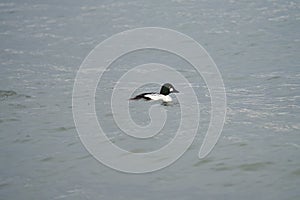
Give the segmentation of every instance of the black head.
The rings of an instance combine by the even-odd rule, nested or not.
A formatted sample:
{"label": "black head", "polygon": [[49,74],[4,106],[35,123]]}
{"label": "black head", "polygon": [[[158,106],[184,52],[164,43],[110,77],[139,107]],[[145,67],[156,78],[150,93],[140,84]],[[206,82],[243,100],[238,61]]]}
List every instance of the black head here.
{"label": "black head", "polygon": [[160,94],[167,95],[171,93],[179,93],[179,91],[178,91],[173,87],[174,86],[169,83],[167,83],[165,84],[161,87]]}

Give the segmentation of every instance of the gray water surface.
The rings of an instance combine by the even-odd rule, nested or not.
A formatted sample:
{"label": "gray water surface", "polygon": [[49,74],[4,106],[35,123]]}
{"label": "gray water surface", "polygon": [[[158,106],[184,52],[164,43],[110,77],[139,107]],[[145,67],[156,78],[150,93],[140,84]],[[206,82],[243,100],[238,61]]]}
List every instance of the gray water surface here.
{"label": "gray water surface", "polygon": [[[1,42],[0,57],[0,200],[27,199],[177,199],[265,199],[269,200],[300,199],[300,64],[300,36],[300,2],[285,0],[222,1],[212,0],[190,1],[179,0],[169,1],[103,1],[55,0],[51,1],[5,0],[0,2],[0,38]],[[139,175],[127,174],[115,171],[101,164],[90,155],[81,143],[74,124],[72,113],[72,94],[74,79],[82,61],[95,46],[112,35],[126,30],[146,26],[156,26],[174,29],[190,36],[204,46],[216,63],[222,75],[227,93],[227,118],[220,140],[209,156],[203,160],[199,160],[197,155],[209,122],[209,94],[204,82],[188,68],[187,63],[157,52],[139,52],[115,63],[112,70],[101,83],[97,91],[96,100],[97,115],[105,124],[110,137],[116,144],[135,152],[150,151],[166,144],[170,139],[171,130],[178,128],[179,103],[166,108],[169,115],[164,134],[147,142],[139,143],[123,135],[112,122],[112,115],[107,103],[112,88],[120,73],[126,70],[126,66],[133,66],[151,61],[164,62],[175,67],[193,82],[192,87],[198,91],[197,96],[200,101],[201,117],[197,138],[189,150],[173,165],[157,172]],[[132,109],[132,116],[141,124],[148,122],[149,116],[145,113],[149,105],[144,102],[138,102],[130,105]],[[158,91],[159,86],[151,84],[142,89]]]}

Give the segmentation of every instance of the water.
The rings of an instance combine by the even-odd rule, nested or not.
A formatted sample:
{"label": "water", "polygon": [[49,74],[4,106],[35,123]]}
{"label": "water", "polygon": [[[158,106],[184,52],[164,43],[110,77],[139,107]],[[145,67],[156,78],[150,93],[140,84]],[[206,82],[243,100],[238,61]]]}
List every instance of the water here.
{"label": "water", "polygon": [[[1,69],[0,78],[0,199],[209,199],[299,199],[300,167],[300,144],[299,129],[300,94],[299,37],[300,4],[296,1],[271,0],[267,1],[160,1],[67,1],[23,1],[13,0],[0,2],[1,25],[0,30],[1,45],[0,62]],[[174,29],[189,35],[203,45],[210,54],[218,66],[225,83],[228,101],[228,112],[225,126],[218,144],[206,159],[198,160],[197,155],[209,117],[209,99],[205,84],[184,67],[185,63],[171,59],[170,64],[178,63],[179,70],[196,82],[193,86],[200,89],[198,96],[202,101],[200,129],[196,140],[190,149],[173,165],[157,172],[141,175],[133,175],[117,172],[100,164],[85,150],[78,137],[73,120],[71,102],[74,79],[81,63],[87,54],[99,43],[113,34],[129,29],[146,26],[159,26]],[[155,138],[147,144],[136,144],[131,150],[139,152],[154,149],[168,142],[167,133],[160,138]],[[123,147],[131,147],[132,142],[125,138],[114,127],[107,126],[111,131],[111,136],[115,143]],[[132,105],[134,117],[141,120],[137,123],[147,122],[147,116],[135,112],[137,108],[148,109],[140,101],[136,106]],[[128,64],[137,64],[142,61],[148,62],[148,57],[144,55],[128,58]],[[111,114],[98,100],[97,106],[109,124]],[[112,82],[105,82],[108,92],[119,72],[108,74],[108,78],[112,78]],[[177,128],[176,119],[171,117],[166,129]],[[168,111],[176,115],[179,105],[175,103],[174,108],[168,107]],[[162,61],[164,57],[149,53],[150,57]],[[157,85],[148,85],[152,89],[156,89]]]}

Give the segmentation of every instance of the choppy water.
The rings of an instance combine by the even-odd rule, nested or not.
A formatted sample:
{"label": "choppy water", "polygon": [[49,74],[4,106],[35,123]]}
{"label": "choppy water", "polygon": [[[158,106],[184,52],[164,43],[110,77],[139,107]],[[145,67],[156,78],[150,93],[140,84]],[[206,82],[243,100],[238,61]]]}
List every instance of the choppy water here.
{"label": "choppy water", "polygon": [[[0,37],[1,41],[0,60],[0,199],[175,199],[299,199],[300,169],[300,78],[299,53],[300,5],[298,1],[282,0],[256,1],[179,1],[92,1],[67,0],[61,1],[23,1],[13,0],[0,2]],[[75,75],[86,55],[99,43],[113,34],[132,28],[146,26],[158,26],[175,29],[192,37],[204,46],[218,66],[225,83],[228,101],[228,110],[226,122],[221,138],[212,153],[205,160],[198,160],[197,154],[209,119],[209,96],[203,81],[192,86],[199,89],[198,97],[202,100],[201,109],[201,123],[197,139],[184,156],[171,166],[157,172],[143,175],[131,175],[117,172],[100,164],[85,150],[78,137],[72,117],[72,92]],[[113,127],[107,126],[115,143],[137,152],[159,147],[167,142],[168,133],[148,143],[134,146]],[[101,102],[101,98],[97,96],[98,115],[110,124],[111,114]],[[132,105],[135,118],[141,123],[148,120],[147,116],[134,112],[139,109],[146,109],[143,103],[139,102],[136,106]],[[115,73],[110,73],[107,77],[111,82],[104,82],[105,87],[99,89],[99,94],[104,91],[104,100],[114,81]],[[197,78],[178,61],[171,59],[170,64],[176,64],[182,72],[196,82]],[[149,54],[128,58],[128,64],[140,64]],[[167,129],[177,128],[176,119],[171,116]],[[176,105],[166,108],[176,117],[177,109]],[[164,56],[153,56],[158,61],[165,60]],[[150,89],[156,89],[156,85],[150,85]]]}

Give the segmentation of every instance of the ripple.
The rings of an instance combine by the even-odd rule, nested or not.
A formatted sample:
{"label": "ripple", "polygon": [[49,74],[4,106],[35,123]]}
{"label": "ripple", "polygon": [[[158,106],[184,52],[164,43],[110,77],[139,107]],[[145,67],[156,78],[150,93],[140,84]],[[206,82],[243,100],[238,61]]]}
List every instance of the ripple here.
{"label": "ripple", "polygon": [[21,121],[19,119],[13,118],[9,118],[5,119],[0,119],[0,123],[8,122],[12,122]]}
{"label": "ripple", "polygon": [[286,124],[281,124],[270,122],[266,122],[268,123],[264,123],[263,128],[271,130],[277,132],[288,132],[293,129],[288,125]]}
{"label": "ripple", "polygon": [[28,135],[24,138],[18,138],[12,142],[16,143],[24,143],[32,141],[32,138]]}
{"label": "ripple", "polygon": [[92,158],[92,155],[90,154],[89,154],[75,158],[78,160],[83,160],[88,158]]}
{"label": "ripple", "polygon": [[75,129],[75,127],[73,126],[69,127],[59,127],[52,130],[55,132],[62,132],[67,131],[73,129]]}
{"label": "ripple", "polygon": [[18,93],[12,90],[0,90],[0,100],[5,100],[9,98],[20,97],[27,98],[31,98],[31,96],[22,94],[18,94]]}
{"label": "ripple", "polygon": [[209,163],[210,163],[214,161],[211,159],[204,159],[202,160],[201,160],[197,162],[194,164],[192,165],[195,167],[196,167]]}
{"label": "ripple", "polygon": [[14,91],[10,90],[0,90],[0,98],[6,98],[11,96],[15,96],[18,94]]}
{"label": "ripple", "polygon": [[54,157],[50,156],[46,157],[40,160],[42,162],[46,162],[54,160]]}
{"label": "ripple", "polygon": [[267,79],[269,82],[269,80],[278,79],[282,77],[280,76],[273,76]]}
{"label": "ripple", "polygon": [[240,169],[244,171],[258,171],[265,168],[269,165],[271,165],[274,163],[272,162],[257,162],[255,163],[243,164],[237,167]]}
{"label": "ripple", "polygon": [[300,176],[300,169],[298,169],[294,171],[293,170],[292,175]]}
{"label": "ripple", "polygon": [[0,184],[0,189],[1,189],[10,185],[11,184],[7,181],[1,181]]}

